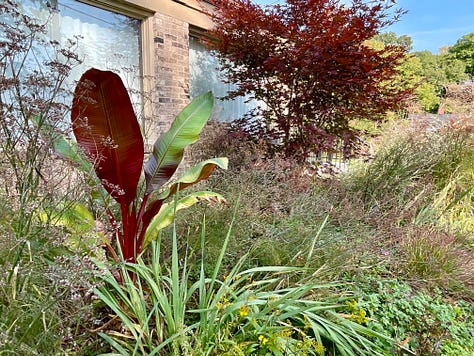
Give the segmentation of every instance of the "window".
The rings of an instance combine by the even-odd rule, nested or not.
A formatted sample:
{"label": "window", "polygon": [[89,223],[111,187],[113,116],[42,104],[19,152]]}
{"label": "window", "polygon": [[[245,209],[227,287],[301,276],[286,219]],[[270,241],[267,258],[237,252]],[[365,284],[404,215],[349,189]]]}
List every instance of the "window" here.
{"label": "window", "polygon": [[95,67],[99,69],[116,71],[121,77],[127,87],[140,91],[141,66],[140,49],[140,20],[105,10],[73,0],[58,0],[58,11],[51,24],[51,37],[61,43],[71,38],[78,38],[77,53],[84,63],[79,67],[74,69],[72,76],[77,78],[82,73],[90,67]]}
{"label": "window", "polygon": [[225,97],[229,91],[233,90],[234,86],[231,84],[227,84],[222,81],[219,69],[219,64],[216,58],[211,55],[197,37],[190,36],[189,54],[190,72],[190,95],[191,99],[207,91],[212,91],[216,99],[212,118],[221,121],[229,121],[241,118],[245,114],[257,107],[257,101],[245,97],[241,97],[230,100],[220,100],[219,98]]}
{"label": "window", "polygon": [[48,24],[47,32],[50,40],[57,42],[62,47],[67,47],[68,40],[78,42],[74,50],[83,63],[73,69],[68,81],[72,86],[88,68],[93,67],[103,70],[109,70],[117,72],[130,92],[132,101],[139,112],[142,106],[140,93],[142,89],[141,29],[142,20],[105,9],[74,0],[27,0],[21,2],[25,9],[42,22]]}

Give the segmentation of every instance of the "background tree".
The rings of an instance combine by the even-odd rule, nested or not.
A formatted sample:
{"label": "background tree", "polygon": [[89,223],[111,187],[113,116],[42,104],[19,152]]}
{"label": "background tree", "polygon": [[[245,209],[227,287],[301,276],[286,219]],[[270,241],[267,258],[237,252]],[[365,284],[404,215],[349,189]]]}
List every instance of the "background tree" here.
{"label": "background tree", "polygon": [[[428,112],[432,113],[445,112],[465,113],[472,108],[471,102],[462,102],[474,94],[474,87],[466,88],[464,82],[468,80],[474,68],[474,33],[463,36],[457,41],[455,45],[442,47],[437,55],[427,50],[406,54],[406,60],[398,68],[399,74],[407,83],[418,84],[414,91],[415,99],[407,110],[411,112]],[[386,32],[375,36],[370,42],[373,47],[379,49],[386,45],[402,45],[410,52],[412,48],[412,39],[406,35],[398,36],[393,32]],[[471,92],[467,95],[468,88]]]}
{"label": "background tree", "polygon": [[392,83],[397,74],[397,67],[405,59],[406,48],[402,45],[388,45],[379,50],[368,45],[367,41],[379,33],[381,29],[397,20],[403,11],[395,10],[393,17],[387,14],[392,11],[393,3],[380,0],[365,3],[361,0],[354,0],[350,6],[336,0],[287,0],[285,4],[263,7],[254,4],[248,0],[214,0],[215,11],[212,15],[215,25],[211,33],[215,41],[208,43],[210,49],[216,51],[228,80],[237,84],[237,90],[230,93],[229,97],[249,94],[266,104],[258,113],[265,119],[259,133],[260,137],[265,137],[272,148],[304,160],[310,154],[331,149],[337,138],[343,139],[346,148],[357,141],[357,131],[349,126],[350,120],[360,118],[379,119],[389,110],[394,110],[402,106],[411,91]]}
{"label": "background tree", "polygon": [[466,67],[464,62],[456,58],[448,52],[442,52],[436,55],[428,51],[421,51],[414,54],[419,60],[421,64],[416,74],[423,78],[423,83],[415,91],[419,101],[425,111],[436,113],[440,106],[446,93],[446,86],[459,83],[468,79],[468,75],[465,73]]}
{"label": "background tree", "polygon": [[[397,67],[398,75],[394,79],[393,85],[399,85],[401,89],[410,89],[414,88],[414,95],[407,108],[408,111],[412,111],[419,106],[420,98],[419,93],[426,90],[427,83],[423,80],[422,71],[422,65],[420,59],[413,54],[408,52],[412,50],[412,38],[407,35],[398,36],[393,32],[384,32],[373,37],[368,43],[374,48],[380,50],[392,45],[403,46],[407,51],[404,59],[401,64]],[[432,87],[430,91],[435,91]],[[437,99],[436,95],[433,96]]]}
{"label": "background tree", "polygon": [[390,45],[397,45],[405,47],[406,51],[411,51],[413,47],[413,41],[411,37],[407,35],[402,35],[398,36],[395,32],[390,31],[388,32],[384,32],[379,34],[374,37],[374,40],[378,41],[384,44],[385,46]]}
{"label": "background tree", "polygon": [[465,70],[473,79],[474,75],[474,32],[467,34],[460,38],[454,45],[449,48],[449,53],[453,55],[457,59],[462,61],[466,66]]}

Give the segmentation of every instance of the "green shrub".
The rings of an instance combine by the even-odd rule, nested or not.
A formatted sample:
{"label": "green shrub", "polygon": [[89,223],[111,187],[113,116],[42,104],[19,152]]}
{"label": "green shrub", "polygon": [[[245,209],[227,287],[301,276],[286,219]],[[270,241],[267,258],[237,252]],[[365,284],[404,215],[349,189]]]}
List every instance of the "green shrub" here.
{"label": "green shrub", "polygon": [[[451,355],[470,355],[474,353],[474,340],[472,336],[474,329],[474,304],[460,300],[456,301],[444,296],[438,291],[432,295],[421,291],[415,291],[407,284],[394,279],[383,280],[376,276],[367,276],[356,281],[355,285],[359,288],[359,293],[363,296],[359,305],[366,311],[370,321],[367,325],[375,330],[387,332],[391,337],[395,338],[400,346],[405,346],[420,355],[430,354]],[[381,340],[377,340],[385,345],[386,353],[392,350],[392,345],[386,343]]]}

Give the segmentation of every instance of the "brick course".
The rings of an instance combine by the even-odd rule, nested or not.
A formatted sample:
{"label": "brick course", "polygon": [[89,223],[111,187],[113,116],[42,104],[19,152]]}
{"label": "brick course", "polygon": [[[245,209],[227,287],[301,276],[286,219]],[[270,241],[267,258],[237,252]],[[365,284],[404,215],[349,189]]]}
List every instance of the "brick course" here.
{"label": "brick course", "polygon": [[168,129],[172,121],[175,117],[189,102],[189,24],[166,15],[156,13],[153,20],[154,52],[154,74],[152,90],[152,118],[146,133],[148,143],[153,143],[160,133]]}

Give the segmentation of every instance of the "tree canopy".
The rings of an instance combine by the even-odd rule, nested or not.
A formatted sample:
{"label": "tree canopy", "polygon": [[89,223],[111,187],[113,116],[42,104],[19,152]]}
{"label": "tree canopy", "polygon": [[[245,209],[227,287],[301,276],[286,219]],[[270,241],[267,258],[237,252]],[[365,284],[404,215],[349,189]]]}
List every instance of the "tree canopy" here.
{"label": "tree canopy", "polygon": [[394,32],[390,31],[388,32],[384,32],[379,34],[374,37],[374,39],[381,42],[385,45],[399,45],[405,47],[407,51],[411,51],[413,48],[413,41],[411,37],[407,35],[403,35],[399,36]]}
{"label": "tree canopy", "polygon": [[389,44],[378,50],[368,43],[380,30],[398,20],[403,11],[393,9],[394,1],[377,0],[369,2],[355,0],[349,5],[337,0],[287,0],[285,4],[262,7],[247,0],[214,0],[215,10],[211,15],[216,25],[210,35],[215,39],[207,44],[219,57],[228,81],[237,84],[237,89],[228,96],[250,95],[266,104],[258,112],[264,119],[264,124],[259,126],[259,135],[266,138],[272,147],[285,153],[305,159],[310,153],[317,153],[331,148],[337,138],[342,139],[348,146],[357,141],[357,132],[348,124],[353,118],[378,119],[389,110],[399,109],[412,90],[392,83],[398,74],[397,67],[404,61],[407,50],[406,43]]}
{"label": "tree canopy", "polygon": [[462,37],[452,46],[448,49],[449,53],[453,55],[457,59],[463,61],[466,65],[466,72],[472,77],[474,77],[474,32],[467,34]]}

